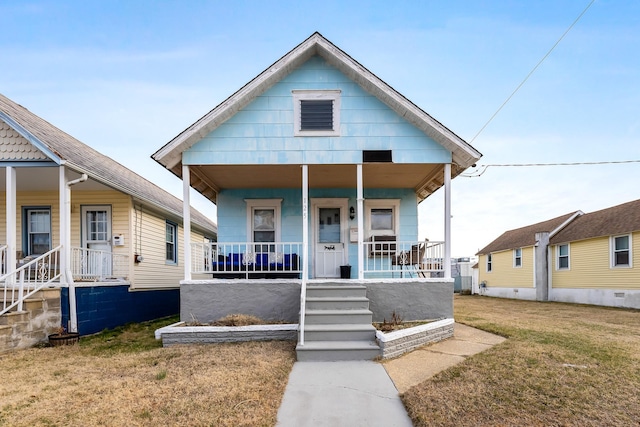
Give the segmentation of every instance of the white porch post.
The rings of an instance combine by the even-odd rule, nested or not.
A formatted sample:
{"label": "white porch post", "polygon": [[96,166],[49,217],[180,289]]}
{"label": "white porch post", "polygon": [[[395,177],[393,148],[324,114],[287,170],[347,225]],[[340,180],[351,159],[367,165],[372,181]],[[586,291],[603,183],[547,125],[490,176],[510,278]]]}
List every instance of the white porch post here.
{"label": "white porch post", "polygon": [[183,228],[184,240],[184,280],[191,280],[191,228],[190,205],[190,170],[188,165],[183,164],[182,167],[183,193]]}
{"label": "white porch post", "polygon": [[302,278],[303,282],[307,281],[309,277],[308,267],[309,263],[308,255],[309,251],[308,248],[309,240],[308,207],[308,165],[302,165],[302,214],[303,228],[302,257],[303,261],[302,266]]}
{"label": "white porch post", "polygon": [[60,278],[61,284],[66,283],[68,287],[69,303],[69,324],[68,326],[69,332],[78,332],[77,325],[77,310],[75,286],[70,269],[71,249],[70,243],[71,217],[71,190],[67,182],[66,169],[64,165],[59,165],[59,214],[60,230],[59,239],[61,247],[60,256]]}
{"label": "white porch post", "polygon": [[16,169],[8,165],[6,168],[6,243],[7,247],[6,258],[6,272],[8,273],[13,272],[16,268],[16,248],[17,250],[16,227]]}
{"label": "white porch post", "polygon": [[445,278],[451,278],[451,164],[444,164],[444,211],[445,219],[444,230],[445,234],[444,238],[445,242],[444,259],[444,274]]}
{"label": "white porch post", "polygon": [[358,239],[358,279],[364,279],[364,249],[363,245],[364,243],[363,239],[364,217],[364,209],[363,186],[363,177],[362,164],[357,164],[357,217]]}

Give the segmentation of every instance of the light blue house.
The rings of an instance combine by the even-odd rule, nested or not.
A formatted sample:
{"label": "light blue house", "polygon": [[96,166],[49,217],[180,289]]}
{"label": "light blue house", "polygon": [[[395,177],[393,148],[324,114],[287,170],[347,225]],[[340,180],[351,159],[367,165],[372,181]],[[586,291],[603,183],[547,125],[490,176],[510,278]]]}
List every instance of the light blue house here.
{"label": "light blue house", "polygon": [[[452,317],[453,283],[450,272],[450,180],[480,159],[480,153],[322,36],[316,32],[156,152],[152,157],[185,181],[184,206],[188,208],[190,186],[218,205],[218,241],[209,245],[185,243],[189,258],[181,285],[181,315],[185,320],[195,316],[203,322],[237,311],[304,323],[307,304],[307,286],[363,286],[374,319],[389,318],[394,311],[407,319]],[[446,195],[442,213],[446,237],[443,242],[418,241],[418,204],[443,186]],[[211,280],[191,280],[193,274],[211,273]],[[185,207],[185,227],[190,215]]]}

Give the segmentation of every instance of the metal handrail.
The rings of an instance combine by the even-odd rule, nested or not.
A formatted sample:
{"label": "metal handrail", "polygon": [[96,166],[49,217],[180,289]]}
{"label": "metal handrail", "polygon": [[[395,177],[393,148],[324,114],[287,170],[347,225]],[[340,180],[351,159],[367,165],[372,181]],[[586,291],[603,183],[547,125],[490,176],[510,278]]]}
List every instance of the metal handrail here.
{"label": "metal handrail", "polygon": [[0,275],[0,281],[3,287],[3,301],[0,316],[16,307],[18,311],[22,311],[24,301],[43,288],[50,285],[61,277],[59,262],[60,254],[62,246],[59,246],[32,260],[11,272]]}
{"label": "metal handrail", "polygon": [[299,340],[298,342],[300,346],[304,346],[305,323],[306,307],[306,288],[307,282],[306,278],[303,278],[301,285],[300,310],[299,329]]}

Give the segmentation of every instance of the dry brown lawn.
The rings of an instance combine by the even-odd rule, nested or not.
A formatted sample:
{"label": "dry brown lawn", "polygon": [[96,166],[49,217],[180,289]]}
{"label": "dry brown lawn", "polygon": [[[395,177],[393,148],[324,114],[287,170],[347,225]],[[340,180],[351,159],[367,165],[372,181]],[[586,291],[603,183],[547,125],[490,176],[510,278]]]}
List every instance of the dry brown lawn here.
{"label": "dry brown lawn", "polygon": [[37,348],[0,355],[0,426],[273,426],[295,356],[294,342],[260,342],[161,348],[153,339],[153,330],[163,324],[157,322],[124,328],[114,332],[82,339],[79,346]]}
{"label": "dry brown lawn", "polygon": [[406,392],[402,397],[415,426],[640,426],[640,311],[568,304],[531,302],[474,296],[456,296],[454,303],[455,321],[508,337],[507,341],[473,357]]}

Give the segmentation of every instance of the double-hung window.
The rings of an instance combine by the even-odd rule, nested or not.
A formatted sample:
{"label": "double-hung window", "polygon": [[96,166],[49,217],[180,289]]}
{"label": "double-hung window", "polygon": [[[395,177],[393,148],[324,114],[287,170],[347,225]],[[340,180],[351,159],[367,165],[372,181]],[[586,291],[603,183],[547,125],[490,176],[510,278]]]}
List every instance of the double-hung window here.
{"label": "double-hung window", "polygon": [[177,224],[170,221],[166,221],[166,236],[165,240],[166,256],[166,264],[177,264],[178,260],[177,255],[177,233],[178,229]]}
{"label": "double-hung window", "polygon": [[40,255],[48,252],[51,248],[51,209],[47,207],[45,208],[25,208],[24,212],[25,214],[25,247],[26,251],[25,255]]}
{"label": "double-hung window", "polygon": [[491,272],[492,270],[492,255],[490,252],[488,255],[487,253],[486,270],[487,272]]}
{"label": "double-hung window", "polygon": [[[280,241],[280,208],[282,199],[247,199],[247,233],[249,237],[249,241],[255,243],[274,243]],[[254,250],[259,253],[262,252],[271,252],[275,250],[274,245],[255,245]]]}
{"label": "double-hung window", "polygon": [[367,199],[365,202],[365,227],[367,227],[368,236],[396,236],[400,233],[398,227],[399,221],[400,202],[396,199]]}
{"label": "double-hung window", "polygon": [[562,244],[556,246],[556,269],[558,270],[569,269],[570,264],[569,263],[569,244]]}
{"label": "double-hung window", "polygon": [[340,136],[340,90],[293,90],[294,112],[294,136]]}
{"label": "double-hung window", "polygon": [[522,249],[520,248],[516,248],[518,249],[514,249],[513,254],[514,252],[514,267],[519,268],[517,267],[522,267]]}
{"label": "double-hung window", "polygon": [[631,235],[624,235],[620,236],[615,236],[611,237],[611,267],[632,267],[631,259],[632,261],[631,250]]}

